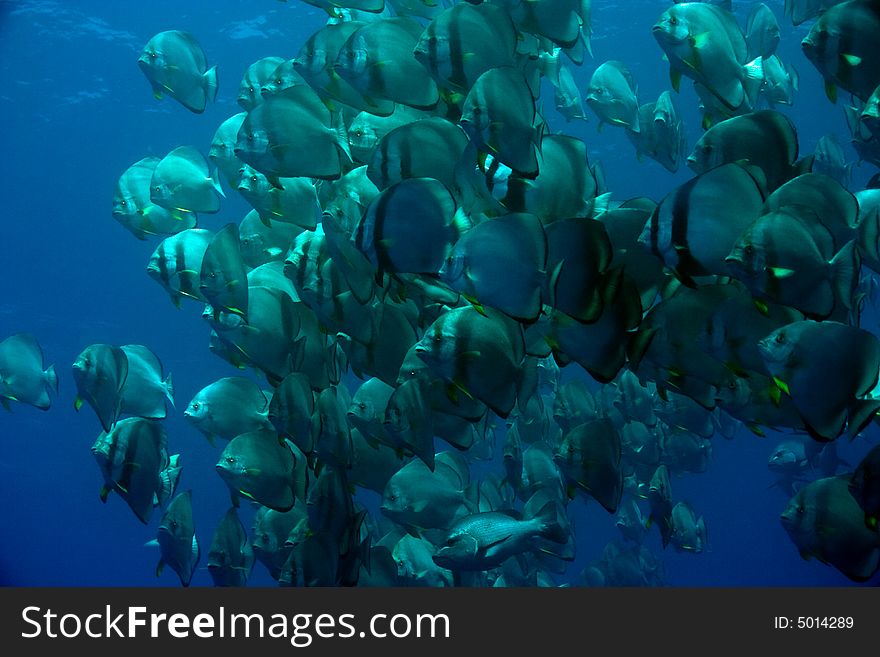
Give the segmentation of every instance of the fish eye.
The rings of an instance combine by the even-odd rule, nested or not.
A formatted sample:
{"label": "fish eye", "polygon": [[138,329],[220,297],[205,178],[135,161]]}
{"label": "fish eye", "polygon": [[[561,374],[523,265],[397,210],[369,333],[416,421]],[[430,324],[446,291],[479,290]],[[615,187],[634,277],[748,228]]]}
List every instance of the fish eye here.
{"label": "fish eye", "polygon": [[255,90],[253,86],[249,86],[248,89],[250,93],[254,93]]}
{"label": "fish eye", "polygon": [[275,82],[277,85],[281,85],[283,82],[281,78],[279,78],[275,80]]}
{"label": "fish eye", "polygon": [[235,463],[235,458],[231,456],[227,456],[225,460],[226,460],[227,463],[231,464]]}
{"label": "fish eye", "polygon": [[122,200],[121,202],[121,206],[124,207],[126,207],[127,203],[125,200]]}
{"label": "fish eye", "polygon": [[254,176],[251,176],[251,181],[255,183],[258,181],[258,177],[256,175],[252,175]]}
{"label": "fish eye", "polygon": [[784,332],[778,332],[775,338],[775,342],[780,344],[784,342],[785,342],[785,336]]}
{"label": "fish eye", "polygon": [[754,247],[750,244],[745,246],[744,251],[747,254],[751,255],[754,251]]}
{"label": "fish eye", "polygon": [[157,53],[153,52],[151,52],[150,51],[149,56],[151,59],[155,59],[157,57]]}
{"label": "fish eye", "polygon": [[678,21],[677,17],[673,16],[671,16],[669,21],[671,25],[677,25],[679,21]]}
{"label": "fish eye", "polygon": [[194,410],[198,410],[200,407],[200,403],[198,402],[194,402],[192,403],[192,407]]}

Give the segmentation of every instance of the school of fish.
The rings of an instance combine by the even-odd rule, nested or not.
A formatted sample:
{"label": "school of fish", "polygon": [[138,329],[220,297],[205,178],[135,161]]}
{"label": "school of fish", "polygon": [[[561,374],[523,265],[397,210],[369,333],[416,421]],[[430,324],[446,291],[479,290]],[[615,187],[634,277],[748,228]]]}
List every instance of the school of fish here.
{"label": "school of fish", "polygon": [[[234,72],[241,111],[218,125],[211,144],[174,144],[163,158],[139,158],[118,178],[111,215],[138,239],[152,242],[144,268],[175,305],[203,313],[208,349],[231,366],[230,376],[208,382],[181,410],[159,357],[146,345],[88,344],[72,365],[77,410],[86,404],[95,412],[102,502],[114,491],[145,525],[157,514],[158,574],[167,565],[187,587],[203,555],[192,517],[200,491],[177,491],[186,460],[171,452],[162,419],[177,411],[217,449],[216,473],[229,489],[231,508],[217,524],[205,559],[215,586],[244,586],[257,561],[283,586],[552,586],[576,556],[576,535],[567,506],[576,498],[598,503],[621,533],[578,577],[585,586],[664,585],[663,562],[643,544],[655,526],[664,547],[695,554],[711,549],[703,510],[675,494],[675,478],[709,469],[713,440],[788,433],[767,462],[789,500],[779,519],[796,551],[863,583],[880,571],[880,445],[852,465],[837,458],[836,441],[861,441],[880,412],[880,339],[859,321],[880,276],[880,175],[854,194],[841,143],[823,138],[813,155],[800,153],[796,126],[781,109],[794,103],[799,74],[775,53],[781,37],[775,11],[757,2],[741,25],[728,1],[670,3],[651,32],[669,66],[670,86],[654,102],[640,103],[635,76],[621,59],[598,63],[582,90],[571,72],[591,59],[591,0],[497,0],[433,3],[410,0],[303,0],[328,12],[327,24],[289,52],[273,53]],[[834,103],[841,99],[860,161],[880,167],[880,0],[785,0],[785,19],[812,25],[800,46]],[[673,173],[684,164],[694,175],[661,198],[614,199],[582,139],[549,131],[541,111],[556,111],[567,121],[588,120],[587,107],[602,125],[623,129],[638,159],[651,158]],[[199,115],[218,95],[218,71],[193,34],[172,30],[153,35],[136,61],[155,96]],[[49,409],[59,381],[35,337],[23,331],[0,342],[0,400]],[[684,78],[692,82],[700,103],[703,134],[689,151],[676,103]],[[214,219],[226,197],[238,193],[254,209],[238,223]],[[375,512],[358,500],[359,488],[382,496]],[[258,508],[250,529],[238,517],[242,503]],[[545,77],[554,101],[540,102]]]}

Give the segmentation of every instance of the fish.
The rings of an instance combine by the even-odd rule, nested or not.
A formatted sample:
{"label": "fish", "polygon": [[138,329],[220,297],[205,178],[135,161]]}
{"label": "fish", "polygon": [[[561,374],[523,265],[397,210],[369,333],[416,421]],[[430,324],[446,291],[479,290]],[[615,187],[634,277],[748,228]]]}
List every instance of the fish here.
{"label": "fish", "polygon": [[229,223],[214,234],[204,253],[199,278],[199,290],[206,300],[213,308],[216,316],[222,311],[239,315],[246,320],[248,307],[248,283],[246,267],[242,257],[240,247],[238,225],[234,223]]}
{"label": "fish", "polygon": [[781,39],[780,29],[774,13],[765,3],[757,3],[751,10],[747,18],[746,37],[748,52],[747,60],[751,61],[759,57],[765,60],[774,55]]}
{"label": "fish", "polygon": [[848,487],[849,492],[864,512],[865,526],[876,531],[878,527],[878,517],[880,517],[880,449],[876,445],[864,456],[852,474]]}
{"label": "fish", "polygon": [[415,56],[415,50],[423,30],[420,23],[409,17],[392,17],[365,24],[352,33],[340,49],[332,70],[366,98],[384,100],[421,109],[430,109],[436,106],[440,99],[437,84],[426,69]]}
{"label": "fish", "polygon": [[615,126],[624,127],[636,133],[640,132],[638,92],[637,86],[631,73],[624,63],[616,60],[611,60],[602,64],[594,71],[588,86],[585,102],[596,114],[600,121],[599,128],[605,123]]}
{"label": "fish", "polygon": [[302,356],[306,342],[300,335],[302,324],[302,303],[292,301],[290,296],[281,290],[257,286],[248,288],[248,317],[246,321],[235,313],[221,314],[219,320],[214,320],[214,310],[208,305],[203,316],[215,323],[211,325],[220,339],[232,347],[242,361],[260,369],[274,385],[295,369],[296,364]]}
{"label": "fish", "polygon": [[123,390],[128,374],[129,366],[126,354],[120,347],[102,343],[88,346],[80,352],[73,364],[73,376],[77,389],[77,396],[74,402],[74,408],[78,411],[84,402],[88,402],[95,412],[105,432],[110,432],[122,412]]}
{"label": "fish", "polygon": [[279,221],[273,222],[268,226],[263,222],[257,210],[250,210],[238,225],[240,253],[245,264],[250,270],[248,280],[249,285],[256,284],[250,274],[262,265],[269,263],[279,263],[281,267],[280,274],[283,278],[283,262],[290,244],[304,230],[295,224],[290,224]]}
{"label": "fish", "polygon": [[544,72],[554,89],[554,102],[557,112],[563,116],[568,123],[575,119],[588,120],[584,110],[582,98],[571,70],[560,58],[562,48],[554,48],[552,53],[546,53],[546,62]]}
{"label": "fish", "polygon": [[764,99],[771,108],[778,104],[793,106],[795,94],[799,90],[800,80],[798,72],[793,65],[783,62],[777,54],[761,60],[763,81],[760,88],[760,97]]}
{"label": "fish", "polygon": [[[393,272],[438,274],[459,232],[456,222],[457,205],[454,198],[445,185],[433,178],[409,178],[386,188],[371,202],[356,228],[355,245],[382,272]],[[412,219],[418,215],[418,222]]]}
{"label": "fish", "polygon": [[315,400],[308,377],[300,372],[292,372],[283,378],[275,389],[267,409],[267,418],[279,435],[287,438],[304,453],[308,454],[314,451],[314,428],[311,420],[315,407]]}
{"label": "fish", "polygon": [[[387,116],[380,116],[367,111],[362,111],[353,118],[348,128],[349,146],[353,159],[364,164],[370,164],[373,153],[383,137],[398,127],[418,120],[428,118],[423,111],[400,104],[395,104],[393,112]],[[402,144],[406,143],[405,139]]]}
{"label": "fish", "polygon": [[[208,159],[220,172],[230,187],[236,188],[240,180],[240,172],[244,163],[235,155],[234,150],[239,130],[248,112],[240,112],[223,121],[217,128],[212,139],[210,148],[208,152]],[[191,228],[195,226],[187,226]]]}
{"label": "fish", "polygon": [[626,134],[635,147],[638,160],[645,155],[656,161],[673,174],[677,172],[687,147],[687,140],[683,125],[669,91],[663,91],[656,102],[641,105],[638,110],[640,131],[636,132],[630,129],[626,129]]}
{"label": "fish", "polygon": [[451,452],[440,452],[434,457],[435,465],[433,472],[421,459],[412,459],[390,477],[382,493],[381,514],[402,526],[414,530],[445,529],[475,508],[470,500],[473,494],[468,492],[470,481],[469,467],[462,457]]}
{"label": "fish", "polygon": [[678,90],[682,75],[689,77],[708,91],[729,110],[736,110],[749,102],[745,86],[747,51],[746,39],[732,14],[724,9],[705,3],[693,2],[674,5],[666,10],[652,28],[653,36],[668,58],[673,89]]}
{"label": "fish", "polygon": [[207,560],[207,568],[215,586],[245,586],[250,575],[255,561],[254,551],[247,533],[238,516],[235,508],[231,507],[222,518],[214,533]]}
{"label": "fish", "polygon": [[843,2],[846,0],[785,0],[784,5],[784,15],[790,18],[794,26],[796,26],[819,16],[822,12],[835,5]]}
{"label": "fish", "polygon": [[811,172],[823,174],[832,178],[845,188],[849,186],[853,164],[846,162],[846,155],[842,146],[834,133],[821,136],[817,143],[812,165]]}
{"label": "fish", "polygon": [[547,242],[543,226],[536,216],[525,213],[510,213],[478,224],[467,231],[457,240],[438,273],[440,279],[453,289],[480,304],[490,306],[514,318],[527,322],[536,320],[542,309],[542,290],[546,274]]}
{"label": "fish", "polygon": [[162,31],[150,38],[140,53],[137,64],[150,83],[155,98],[159,99],[166,94],[194,113],[200,114],[204,112],[208,103],[215,101],[218,87],[218,79],[216,66],[208,67],[205,52],[192,34],[178,30]]}
{"label": "fish", "polygon": [[103,477],[103,484],[100,494],[101,502],[106,502],[110,492],[116,492],[128,505],[137,518],[145,525],[149,523],[154,507],[158,505],[160,493],[164,498],[162,473],[171,465],[167,449],[167,437],[161,422],[137,417],[121,419],[110,431],[103,431],[92,445],[91,450]]}
{"label": "fish", "polygon": [[441,117],[429,117],[414,121],[410,121],[391,130],[379,140],[368,163],[367,176],[381,192],[404,180],[416,178],[434,178],[448,187],[453,187],[455,166],[464,153],[469,140],[462,128],[450,121]]}
{"label": "fish", "polygon": [[215,437],[228,440],[242,434],[268,427],[270,422],[269,411],[270,402],[267,396],[253,380],[243,377],[223,377],[202,388],[192,399],[184,411],[184,417],[190,423],[213,444]]}
{"label": "fish", "polygon": [[58,379],[54,365],[45,366],[42,348],[36,338],[28,333],[19,333],[8,337],[0,342],[0,402],[7,411],[11,409],[9,400],[31,405],[41,410],[49,410],[52,402],[50,392],[58,393]]}
{"label": "fish", "polygon": [[266,176],[245,163],[239,171],[239,181],[236,189],[257,212],[261,222],[267,227],[275,227],[278,223],[287,224],[305,230],[314,230],[320,218],[321,214],[315,187],[311,179],[302,177],[290,178],[278,178],[276,184],[272,184]]}
{"label": "fish", "polygon": [[687,164],[694,172],[701,174],[726,163],[746,163],[758,167],[765,176],[767,191],[772,191],[795,176],[799,172],[795,167],[798,156],[798,140],[795,126],[788,117],[775,110],[762,110],[742,116],[730,118],[711,127],[697,142],[687,160]]}
{"label": "fish", "polygon": [[835,311],[846,313],[851,306],[858,280],[859,264],[855,241],[851,241],[834,253],[816,244],[809,229],[798,216],[789,211],[784,210],[766,214],[745,230],[725,260],[732,274],[745,283],[755,296],[795,308],[811,318],[824,319],[831,317]]}
{"label": "fish", "polygon": [[271,81],[276,70],[285,62],[284,58],[275,56],[262,57],[247,67],[238,88],[237,102],[247,113],[263,100],[262,93],[262,88]]}
{"label": "fish", "polygon": [[121,390],[121,400],[120,413],[148,418],[161,419],[167,417],[166,402],[174,406],[174,390],[171,374],[165,375],[161,361],[149,348],[143,345],[124,345],[120,348],[125,355],[127,363],[127,374]]}
{"label": "fish", "polygon": [[451,571],[436,564],[432,559],[437,550],[430,541],[424,538],[417,538],[405,533],[396,543],[392,551],[392,556],[397,566],[397,573],[400,585],[442,587],[448,587],[453,585],[453,575]]}
{"label": "fish", "polygon": [[336,64],[351,36],[368,22],[363,20],[351,20],[337,23],[329,23],[312,34],[305,42],[292,62],[294,71],[313,89],[333,105],[338,102],[360,111],[366,111],[383,116],[389,116],[395,109],[395,103],[386,99],[366,96],[336,71]]}
{"label": "fish", "polygon": [[801,44],[803,53],[823,77],[827,96],[832,102],[836,102],[837,95],[836,88],[840,87],[866,102],[880,82],[880,57],[873,46],[874,36],[880,28],[880,7],[872,0],[851,0],[829,7],[815,22]]}
{"label": "fish", "polygon": [[308,84],[301,74],[296,70],[296,59],[286,59],[279,64],[264,81],[259,91],[263,99],[287,88],[303,84]]}
{"label": "fish", "polygon": [[672,539],[673,524],[672,515],[671,489],[668,469],[665,464],[661,464],[656,469],[650,480],[647,496],[650,507],[650,512],[647,523],[648,528],[653,524],[658,527],[664,549]]}
{"label": "fish", "polygon": [[516,28],[508,13],[503,7],[490,4],[473,5],[461,2],[443,10],[426,26],[413,50],[414,57],[428,70],[438,85],[446,89],[467,93],[480,75],[492,68],[514,64],[517,38]]}
{"label": "fish", "polygon": [[575,216],[571,218],[562,218],[547,225],[545,229],[547,256],[544,272],[548,272],[543,300],[555,309],[582,322],[589,323],[595,322],[604,310],[603,291],[605,276],[613,257],[610,240],[603,224],[594,220]]}
{"label": "fish", "polygon": [[155,204],[170,210],[185,213],[215,213],[220,210],[220,198],[225,197],[215,171],[213,175],[209,173],[207,160],[198,150],[190,146],[179,146],[171,151],[157,163],[150,181],[150,200]]}
{"label": "fish", "polygon": [[780,390],[791,398],[811,435],[821,441],[832,441],[846,430],[851,437],[860,432],[869,422],[880,405],[880,401],[865,397],[875,387],[880,369],[880,343],[874,335],[860,328],[833,321],[819,322],[807,319],[780,327],[759,341],[758,347],[767,367]]}
{"label": "fish", "polygon": [[183,298],[190,298],[203,303],[207,302],[200,290],[200,274],[204,255],[214,234],[211,230],[194,228],[185,230],[164,239],[156,248],[151,256],[146,269],[147,274],[167,291],[173,304],[179,308]]}
{"label": "fish", "polygon": [[196,566],[200,558],[200,548],[195,532],[192,503],[192,489],[179,494],[170,502],[163,515],[157,533],[157,541],[161,554],[156,571],[157,578],[161,574],[166,564],[178,575],[182,587],[188,587],[196,570]]}
{"label": "fish", "polygon": [[518,518],[512,512],[490,511],[467,515],[450,528],[445,544],[431,557],[437,565],[455,571],[485,570],[499,566],[507,559],[531,550],[540,537],[559,544],[567,542],[567,519],[564,520],[564,511],[558,503],[548,500],[532,517]]}
{"label": "fish", "polygon": [[537,154],[542,129],[536,125],[535,98],[524,75],[516,67],[502,66],[485,71],[473,84],[462,105],[460,124],[479,151],[491,154],[499,161],[527,178],[536,178],[539,168]]}
{"label": "fish", "polygon": [[259,506],[254,516],[252,531],[252,545],[255,558],[266,567],[271,577],[275,580],[279,580],[284,566],[294,547],[286,545],[287,538],[300,527],[307,526],[308,520],[304,501],[298,501],[291,510],[284,512],[277,511],[264,506]]}
{"label": "fish", "polygon": [[621,468],[621,437],[609,419],[601,419],[580,425],[563,435],[562,441],[554,455],[554,459],[569,482],[586,492],[597,501],[610,513],[615,513],[619,506],[623,490],[623,472]]}
{"label": "fish", "polygon": [[780,516],[780,521],[787,534],[804,559],[814,557],[821,562],[832,566],[852,581],[861,582],[869,580],[880,567],[880,539],[877,531],[865,526],[863,510],[849,492],[849,477],[844,475],[819,479],[807,485],[794,495]]}
{"label": "fish", "polygon": [[501,417],[507,417],[513,409],[517,395],[517,385],[524,355],[523,336],[520,327],[499,313],[487,308],[481,312],[472,306],[449,310],[432,323],[416,346],[416,355],[427,364],[432,371],[449,383],[451,396],[462,395],[482,401]]}
{"label": "fish", "polygon": [[707,531],[705,521],[702,515],[698,518],[692,507],[686,502],[678,502],[672,509],[672,531],[670,537],[670,541],[677,551],[697,554],[703,552],[708,548]]}
{"label": "fish", "polygon": [[331,114],[316,93],[307,85],[298,85],[283,90],[271,96],[248,112],[240,127],[233,152],[240,160],[264,174],[275,187],[282,187],[279,178],[307,177],[332,180],[342,176],[344,163],[351,160],[345,128]]}
{"label": "fish", "polygon": [[112,213],[113,217],[139,240],[146,240],[151,237],[161,235],[172,235],[187,229],[194,228],[196,224],[196,219],[193,214],[169,210],[150,201],[150,182],[160,158],[148,157],[139,160],[127,168],[118,180],[114,194]]}
{"label": "fish", "polygon": [[706,171],[677,188],[663,199],[644,226],[638,242],[661,258],[684,284],[693,285],[695,280],[714,275],[728,275],[730,271],[726,259],[740,235],[761,216],[765,197],[759,182],[748,169],[739,164],[729,163]]}
{"label": "fish", "polygon": [[298,492],[301,496],[308,481],[299,478],[298,457],[288,444],[281,444],[273,430],[259,429],[235,437],[227,443],[214,469],[229,488],[234,501],[242,496],[277,511],[285,512],[293,508]]}

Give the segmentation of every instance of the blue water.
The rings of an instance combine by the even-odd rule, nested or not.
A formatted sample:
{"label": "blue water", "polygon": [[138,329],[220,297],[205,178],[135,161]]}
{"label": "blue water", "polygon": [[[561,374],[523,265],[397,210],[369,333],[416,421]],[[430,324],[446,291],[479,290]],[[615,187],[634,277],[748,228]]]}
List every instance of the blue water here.
{"label": "blue water", "polygon": [[[182,453],[183,473],[179,491],[192,488],[202,559],[192,585],[210,586],[205,560],[214,528],[229,506],[228,489],[213,470],[219,451],[183,419],[182,410],[195,393],[210,382],[238,372],[208,351],[209,330],[195,303],[176,310],[161,287],[147,277],[144,269],[157,241],[139,242],[111,218],[113,185],[132,162],[147,156],[160,157],[178,145],[193,144],[205,153],[220,122],[241,110],[234,100],[244,67],[264,56],[294,57],[303,41],[327,19],[325,13],[303,3],[251,0],[117,2],[109,0],[43,1],[0,2],[0,156],[2,160],[2,249],[0,259],[0,339],[23,330],[35,334],[60,376],[60,393],[47,413],[18,404],[12,413],[0,412],[0,497],[3,501],[0,582],[8,586],[85,585],[177,586],[172,570],[156,578],[157,549],[143,545],[155,537],[159,512],[143,527],[118,495],[100,503],[101,477],[89,449],[101,429],[89,407],[74,413],[75,388],[69,369],[76,355],[89,343],[148,344],[175,378],[177,408],[165,421],[171,453]],[[708,472],[673,479],[673,499],[689,501],[708,523],[711,550],[698,556],[662,549],[657,531],[650,533],[646,546],[663,559],[667,582],[674,586],[850,586],[854,584],[828,565],[802,559],[777,520],[786,503],[765,463],[780,436],[756,437],[744,429],[732,441],[714,438],[714,456]],[[594,58],[573,71],[581,91],[597,65],[610,58],[625,61],[638,81],[640,102],[652,100],[669,87],[667,67],[649,29],[669,2],[594,0]],[[199,116],[168,99],[157,102],[135,63],[140,49],[153,34],[166,29],[190,30],[198,39],[221,76],[218,100]],[[592,162],[601,161],[616,201],[643,194],[657,200],[691,176],[684,168],[674,176],[653,161],[638,162],[623,131],[607,127],[599,134],[595,116],[587,123],[567,123],[552,110],[552,94],[543,99],[550,126],[586,140]],[[809,25],[792,28],[777,2],[770,2],[782,27],[781,55],[801,72],[801,88],[793,108],[784,109],[798,127],[802,155],[811,152],[820,136],[834,132],[847,144],[843,109],[826,100],[820,76],[801,54],[799,44]],[[609,514],[579,497],[570,504],[578,532],[577,557],[567,576],[570,581],[618,535]],[[696,97],[687,82],[675,100],[683,116],[691,146],[700,134]],[[221,212],[201,220],[210,229],[241,219],[250,208],[229,189]],[[852,464],[878,439],[873,426],[853,444],[841,444],[841,454]],[[859,189],[876,168],[855,167],[852,190]],[[258,562],[249,584],[276,586]],[[735,2],[742,25],[752,2]],[[877,319],[867,315],[862,326],[876,331]],[[243,506],[242,519],[249,528],[253,511]]]}

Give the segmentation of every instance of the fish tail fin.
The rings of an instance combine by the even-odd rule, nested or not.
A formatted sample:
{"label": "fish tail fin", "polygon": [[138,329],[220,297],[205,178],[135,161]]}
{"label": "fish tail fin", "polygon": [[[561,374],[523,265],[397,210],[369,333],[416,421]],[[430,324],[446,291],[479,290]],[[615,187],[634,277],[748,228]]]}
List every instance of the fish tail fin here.
{"label": "fish tail fin", "polygon": [[207,100],[215,103],[218,89],[218,78],[216,66],[213,66],[202,75],[205,83],[205,91]]}
{"label": "fish tail fin", "polygon": [[211,182],[212,186],[219,196],[225,198],[225,194],[221,186],[219,176],[219,168],[215,168],[210,177]]}
{"label": "fish tail fin", "polygon": [[751,106],[755,107],[757,103],[759,94],[764,81],[763,62],[763,58],[759,56],[744,65],[744,88],[746,97]]}
{"label": "fish tail fin", "polygon": [[847,309],[851,309],[854,295],[859,282],[860,258],[854,239],[842,247],[830,262],[831,278],[835,295],[844,305]]}
{"label": "fish tail fin", "polygon": [[332,128],[336,135],[336,141],[338,149],[344,154],[349,162],[354,161],[351,153],[348,134],[343,118],[342,111],[337,111],[332,118]]}
{"label": "fish tail fin", "polygon": [[568,523],[564,509],[560,503],[550,498],[539,510],[534,517],[541,522],[540,531],[541,536],[553,542],[562,544],[567,542],[570,533],[567,531]]}
{"label": "fish tail fin", "polygon": [[174,390],[171,372],[165,379],[163,383],[165,391],[165,395],[173,408],[175,406],[174,399]]}
{"label": "fish tail fin", "polygon": [[57,394],[59,390],[59,384],[57,375],[55,370],[54,365],[50,365],[44,372],[45,381]]}
{"label": "fish tail fin", "polygon": [[856,401],[849,407],[848,414],[847,434],[851,441],[859,433],[873,420],[880,422],[877,414],[880,409],[880,399],[865,399]]}

